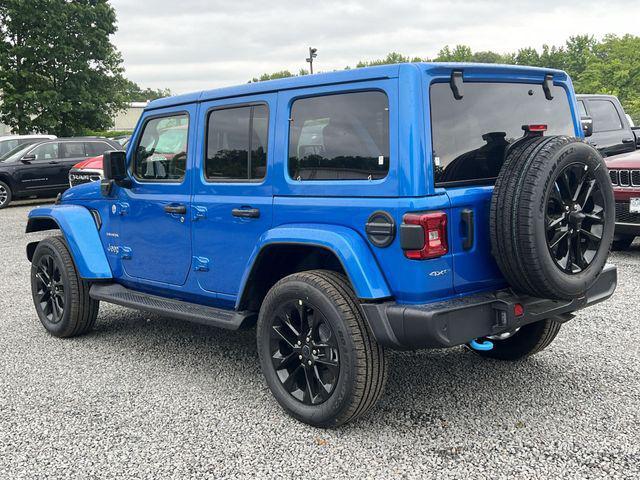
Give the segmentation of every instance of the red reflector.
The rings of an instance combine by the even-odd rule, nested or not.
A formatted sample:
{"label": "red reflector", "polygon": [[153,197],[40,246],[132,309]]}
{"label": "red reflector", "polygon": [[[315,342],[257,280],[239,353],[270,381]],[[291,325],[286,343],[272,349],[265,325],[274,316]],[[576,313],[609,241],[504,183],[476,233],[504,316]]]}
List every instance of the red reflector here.
{"label": "red reflector", "polygon": [[520,304],[515,304],[514,307],[514,315],[517,317],[524,315],[524,307]]}
{"label": "red reflector", "polygon": [[548,128],[549,127],[545,124],[532,124],[530,125],[525,125],[524,124],[523,129],[528,132],[545,132]]}
{"label": "red reflector", "polygon": [[407,258],[419,260],[439,257],[448,253],[447,230],[447,216],[445,212],[432,212],[428,213],[411,213],[404,215],[403,219],[404,223],[409,224],[420,225],[424,232],[424,244],[422,248],[418,250],[406,250],[404,253]]}

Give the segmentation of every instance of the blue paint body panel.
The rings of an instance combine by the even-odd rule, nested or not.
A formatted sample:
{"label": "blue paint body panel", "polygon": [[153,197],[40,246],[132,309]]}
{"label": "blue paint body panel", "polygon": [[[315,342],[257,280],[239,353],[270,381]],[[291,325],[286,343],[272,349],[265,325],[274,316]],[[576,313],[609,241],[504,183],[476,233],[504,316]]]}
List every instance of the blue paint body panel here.
{"label": "blue paint body panel", "polygon": [[[29,220],[36,219],[50,219],[55,221],[65,238],[79,273],[82,278],[89,280],[103,280],[112,278],[112,273],[103,248],[94,219],[87,208],[75,205],[60,205],[49,207],[41,207],[33,209],[29,214]],[[31,229],[27,231],[36,231]]]}
{"label": "blue paint body panel", "polygon": [[[435,186],[428,86],[435,82],[447,82],[453,70],[463,70],[465,82],[508,82],[542,84],[546,74],[552,74],[554,84],[565,89],[573,117],[576,137],[582,134],[571,81],[564,72],[548,69],[496,65],[417,63],[384,66],[262,82],[156,100],[148,105],[131,139],[127,154],[129,163],[147,118],[185,111],[189,116],[188,148],[185,179],[179,183],[152,183],[133,180],[132,188],[115,187],[112,196],[101,196],[98,185],[84,185],[70,189],[62,196],[62,204],[39,212],[57,219],[63,230],[75,239],[81,231],[89,231],[86,238],[74,240],[74,257],[91,278],[110,278],[132,289],[229,309],[238,308],[257,256],[271,245],[301,244],[314,245],[334,252],[351,281],[358,297],[371,300],[393,298],[398,304],[422,304],[504,287],[505,283],[491,255],[489,236],[489,204],[492,186],[441,188]],[[389,107],[389,172],[380,180],[318,181],[298,181],[289,177],[287,166],[291,106],[295,100],[306,97],[375,90],[386,94]],[[266,177],[260,182],[211,182],[204,178],[203,167],[206,151],[207,117],[211,109],[259,103],[268,105],[269,113]],[[408,260],[404,255],[398,236],[385,248],[375,247],[367,238],[365,227],[370,214],[380,210],[387,212],[399,226],[407,212],[442,211],[448,215],[449,254],[426,261]],[[470,209],[474,216],[474,245],[465,251],[466,232],[462,225],[462,212]],[[162,208],[169,203],[183,203],[188,209],[183,219],[166,214]],[[232,209],[249,207],[260,209],[260,218],[238,218],[231,215]],[[102,217],[102,229],[97,232],[87,208],[95,209]]]}

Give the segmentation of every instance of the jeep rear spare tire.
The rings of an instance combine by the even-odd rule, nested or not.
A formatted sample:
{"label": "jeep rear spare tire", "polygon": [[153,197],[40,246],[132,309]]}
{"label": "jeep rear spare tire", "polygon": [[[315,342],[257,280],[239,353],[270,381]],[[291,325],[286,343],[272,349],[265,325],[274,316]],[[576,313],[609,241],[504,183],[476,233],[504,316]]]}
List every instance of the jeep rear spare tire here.
{"label": "jeep rear spare tire", "polygon": [[569,299],[581,296],[593,285],[606,263],[614,232],[615,213],[613,192],[606,165],[597,150],[578,139],[564,136],[540,137],[525,138],[514,145],[508,153],[495,185],[491,206],[491,236],[492,252],[506,280],[516,291],[533,296],[546,298]]}

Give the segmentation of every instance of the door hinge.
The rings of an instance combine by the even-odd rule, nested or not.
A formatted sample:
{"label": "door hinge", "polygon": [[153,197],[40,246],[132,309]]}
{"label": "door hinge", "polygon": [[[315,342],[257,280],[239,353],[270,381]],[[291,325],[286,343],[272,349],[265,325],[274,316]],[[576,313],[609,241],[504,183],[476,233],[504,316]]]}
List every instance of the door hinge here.
{"label": "door hinge", "polygon": [[120,216],[126,215],[129,211],[129,204],[125,202],[116,202],[112,205],[111,209],[111,213],[114,215],[122,215]]}
{"label": "door hinge", "polygon": [[132,256],[132,250],[130,247],[122,246],[120,247],[121,259],[126,260],[130,260]]}
{"label": "door hinge", "polygon": [[193,221],[198,221],[198,220],[206,218],[207,214],[207,208],[202,206],[193,206],[193,218],[192,216]]}
{"label": "door hinge", "polygon": [[209,259],[205,257],[194,256],[193,259],[194,267],[194,271],[199,272],[205,272],[209,271]]}

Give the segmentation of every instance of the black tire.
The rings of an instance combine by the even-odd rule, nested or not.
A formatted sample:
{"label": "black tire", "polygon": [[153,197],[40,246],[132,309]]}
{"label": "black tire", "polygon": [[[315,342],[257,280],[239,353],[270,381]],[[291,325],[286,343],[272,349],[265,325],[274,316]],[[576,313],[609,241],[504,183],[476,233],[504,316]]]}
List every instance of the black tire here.
{"label": "black tire", "polygon": [[541,351],[551,344],[556,337],[560,330],[562,324],[552,319],[547,319],[523,326],[515,333],[512,336],[502,340],[496,339],[491,339],[494,346],[492,350],[486,351],[478,351],[474,350],[474,352],[483,357],[509,361],[515,361],[523,359],[535,354]]}
{"label": "black tire", "polygon": [[38,317],[47,331],[57,337],[72,337],[81,335],[91,330],[95,323],[99,307],[99,302],[90,298],[89,293],[90,284],[80,278],[74,264],[73,260],[63,237],[57,236],[44,239],[37,246],[32,260],[31,275],[32,296]]}
{"label": "black tire", "polygon": [[628,235],[622,235],[615,238],[612,243],[612,250],[621,251],[628,250],[633,242],[636,236]]}
{"label": "black tire", "polygon": [[0,181],[0,209],[6,208],[11,202],[13,197],[12,192],[9,186],[5,182]]}
{"label": "black tire", "polygon": [[[527,138],[517,143],[508,153],[495,185],[491,206],[490,225],[492,252],[502,273],[514,290],[537,297],[563,299],[570,299],[581,296],[593,285],[606,263],[614,231],[615,207],[612,187],[604,161],[596,149],[578,139],[561,136]],[[577,192],[578,200],[571,198]]]}
{"label": "black tire", "polygon": [[[293,274],[279,281],[268,293],[261,307],[257,327],[257,343],[261,366],[268,386],[283,409],[298,420],[317,427],[335,427],[355,419],[364,414],[375,405],[383,391],[387,375],[387,366],[383,348],[377,344],[365,321],[354,293],[347,279],[342,275],[330,271],[315,270]],[[338,365],[326,370],[321,370],[323,354],[314,355],[300,359],[305,340],[304,330],[312,330],[311,340],[305,339],[313,347],[317,334],[313,329],[323,329],[324,336],[320,341],[329,345],[333,340],[336,347],[332,352],[332,362]],[[311,318],[310,325],[316,324],[329,326],[331,332],[327,333],[327,327],[318,326],[303,330],[297,320],[301,318],[300,314],[285,315],[293,329],[287,329],[286,338],[274,332],[282,331],[279,312],[285,311],[292,302],[297,302],[299,310]],[[321,395],[314,397],[312,386],[320,387],[320,374],[329,374],[334,387],[327,393],[322,393],[329,398],[318,399]],[[287,367],[276,370],[273,359],[290,358],[289,352],[294,353]],[[307,371],[306,361],[315,362]],[[316,376],[310,383],[307,373]],[[302,346],[295,342],[297,337]]]}

